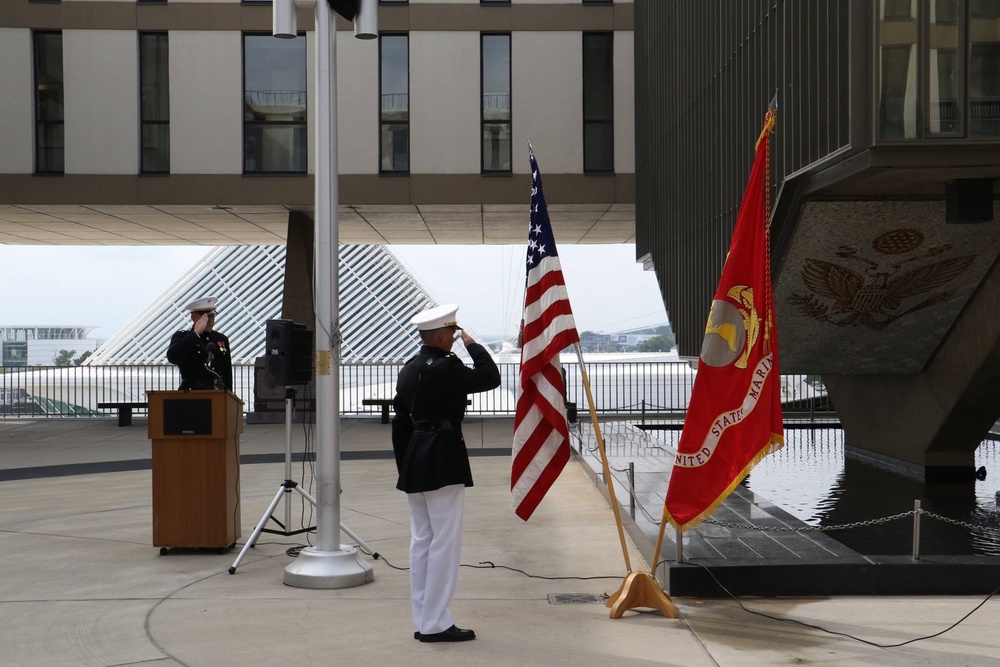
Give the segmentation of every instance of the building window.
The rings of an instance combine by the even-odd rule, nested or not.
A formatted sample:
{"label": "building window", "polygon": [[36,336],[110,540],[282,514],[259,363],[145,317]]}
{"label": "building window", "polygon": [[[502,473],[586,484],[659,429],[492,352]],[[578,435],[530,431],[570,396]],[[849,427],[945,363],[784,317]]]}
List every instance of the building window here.
{"label": "building window", "polygon": [[[3,341],[2,346],[2,362],[4,367],[27,367],[27,342]],[[12,392],[18,390],[12,389],[8,389],[4,391]]]}
{"label": "building window", "polygon": [[914,3],[891,0],[881,0],[878,31],[879,43],[879,137],[886,140],[899,140],[944,137],[997,138],[1000,134],[1000,36],[994,28],[1000,17],[1000,0],[932,0]]}
{"label": "building window", "polygon": [[409,75],[408,62],[408,35],[380,35],[380,171],[384,173],[407,173],[409,169],[409,127],[408,94]]}
{"label": "building window", "polygon": [[36,31],[33,35],[33,46],[35,97],[35,173],[64,173],[64,128],[62,31]]}
{"label": "building window", "polygon": [[614,127],[613,62],[613,33],[583,33],[583,151],[585,172],[612,172],[614,168]]}
{"label": "building window", "polygon": [[970,0],[969,59],[969,137],[1000,137],[1000,31],[996,30],[1000,22],[1000,0]]}
{"label": "building window", "polygon": [[903,20],[912,18],[911,9],[911,0],[884,0],[883,16],[887,20]]}
{"label": "building window", "polygon": [[481,39],[481,83],[482,171],[486,173],[511,172],[511,85],[510,34],[482,34]]}
{"label": "building window", "polygon": [[168,33],[139,33],[140,118],[141,124],[141,151],[140,168],[142,173],[169,173],[170,167],[169,82],[168,57]]}
{"label": "building window", "polygon": [[246,34],[244,38],[244,173],[305,173],[307,169],[306,37],[302,34],[292,39],[276,39],[270,35]]}

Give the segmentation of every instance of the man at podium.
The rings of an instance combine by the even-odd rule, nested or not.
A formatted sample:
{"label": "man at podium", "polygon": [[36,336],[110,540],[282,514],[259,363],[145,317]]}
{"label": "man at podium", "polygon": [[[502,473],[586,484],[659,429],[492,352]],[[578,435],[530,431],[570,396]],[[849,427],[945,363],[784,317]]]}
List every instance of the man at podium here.
{"label": "man at podium", "polygon": [[184,308],[190,312],[192,328],[179,331],[172,335],[167,354],[167,360],[178,366],[182,379],[179,389],[227,389],[232,391],[233,382],[229,339],[223,334],[214,330],[218,298],[214,296],[206,296],[188,303]]}

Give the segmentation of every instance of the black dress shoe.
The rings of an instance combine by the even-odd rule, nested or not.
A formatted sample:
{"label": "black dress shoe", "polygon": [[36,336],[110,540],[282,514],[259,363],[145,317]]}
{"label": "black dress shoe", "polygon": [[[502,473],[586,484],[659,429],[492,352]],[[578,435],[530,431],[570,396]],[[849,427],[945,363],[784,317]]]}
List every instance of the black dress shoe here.
{"label": "black dress shoe", "polygon": [[415,631],[413,634],[413,638],[419,640],[421,635],[420,635],[419,631]]}
{"label": "black dress shoe", "polygon": [[472,640],[476,638],[475,632],[470,629],[462,629],[454,625],[442,632],[429,634],[417,633],[417,638],[422,642],[459,642]]}

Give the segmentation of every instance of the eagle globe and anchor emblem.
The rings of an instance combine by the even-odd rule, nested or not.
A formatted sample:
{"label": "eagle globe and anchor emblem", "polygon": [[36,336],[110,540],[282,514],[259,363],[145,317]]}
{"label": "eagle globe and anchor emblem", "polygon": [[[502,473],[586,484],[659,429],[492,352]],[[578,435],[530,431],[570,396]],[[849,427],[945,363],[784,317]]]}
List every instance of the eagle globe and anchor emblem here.
{"label": "eagle globe and anchor emblem", "polygon": [[[973,255],[957,257],[910,266],[906,265],[942,255],[952,248],[952,244],[946,243],[928,249],[921,254],[897,261],[877,260],[861,255],[855,246],[842,246],[834,253],[840,258],[865,265],[862,273],[842,264],[810,258],[804,260],[800,273],[803,283],[810,293],[789,295],[788,303],[796,307],[800,313],[815,320],[841,326],[864,326],[879,332],[901,317],[950,299],[955,290],[944,290],[931,294],[905,310],[899,311],[904,299],[917,297],[945,285],[962,275],[977,258]],[[872,243],[872,248],[877,254],[887,258],[913,252],[923,243],[924,235],[915,229],[895,229],[877,236]],[[833,300],[831,305],[824,300]]]}
{"label": "eagle globe and anchor emblem", "polygon": [[747,368],[749,356],[760,335],[761,319],[754,305],[753,289],[744,285],[737,285],[727,290],[727,296],[736,303],[720,300],[713,300],[706,326],[700,358],[701,362],[717,368],[731,364],[740,369]]}

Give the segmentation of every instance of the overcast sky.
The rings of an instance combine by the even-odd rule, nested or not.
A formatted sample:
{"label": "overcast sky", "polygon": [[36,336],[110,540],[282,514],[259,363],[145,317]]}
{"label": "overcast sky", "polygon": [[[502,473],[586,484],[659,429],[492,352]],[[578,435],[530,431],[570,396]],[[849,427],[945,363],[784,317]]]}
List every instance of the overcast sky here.
{"label": "overcast sky", "polygon": [[[174,246],[141,247],[65,246],[0,246],[3,290],[0,300],[0,325],[78,325],[99,327],[91,335],[107,339],[176,282],[195,263],[212,249],[204,247]],[[437,299],[460,304],[459,320],[481,335],[514,333],[520,318],[524,279],[524,246],[396,246],[392,247]],[[665,323],[667,319],[653,274],[634,262],[634,245],[568,245],[558,248],[578,329],[609,332]]]}

